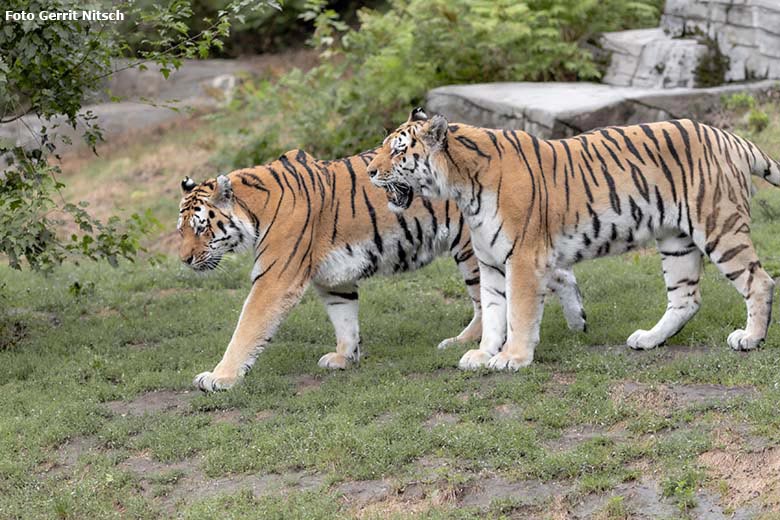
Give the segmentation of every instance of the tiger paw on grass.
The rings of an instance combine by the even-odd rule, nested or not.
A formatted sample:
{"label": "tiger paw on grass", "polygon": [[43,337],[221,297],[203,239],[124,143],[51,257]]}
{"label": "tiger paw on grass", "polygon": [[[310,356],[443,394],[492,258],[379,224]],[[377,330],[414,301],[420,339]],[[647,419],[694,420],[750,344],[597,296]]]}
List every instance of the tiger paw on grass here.
{"label": "tiger paw on grass", "polygon": [[[446,251],[455,259],[474,307],[473,319],[458,336],[440,342],[440,348],[479,340],[482,333],[479,268],[472,249],[470,236],[463,217],[452,202],[418,200],[402,215],[389,211],[385,192],[372,186],[365,171],[373,156],[373,151],[335,161],[319,161],[301,151],[290,151],[268,165],[239,170],[198,184],[188,178],[181,184],[184,191],[177,228],[181,236],[180,259],[197,272],[214,269],[225,254],[249,247],[254,250],[254,266],[251,276],[251,288],[224,356],[212,371],[199,374],[193,383],[205,392],[230,388],[250,369],[290,309],[298,303],[307,287],[312,284],[325,305],[336,334],[336,350],[321,357],[319,366],[340,370],[359,360],[358,281],[372,276],[419,269]],[[570,328],[583,331],[585,322],[578,288],[572,272],[561,272],[549,282],[551,288],[561,299]],[[503,279],[503,271],[488,273],[489,280]]]}
{"label": "tiger paw on grass", "polygon": [[[655,238],[661,258],[668,299],[667,310],[651,330],[637,330],[626,341],[634,349],[654,348],[675,334],[697,313],[701,300],[699,284],[705,254],[746,300],[747,326],[730,333],[726,342],[735,350],[752,350],[765,339],[770,320],[774,282],[762,267],[750,238],[751,174],[780,186],[780,166],[752,143],[731,133],[689,120],[597,129],[565,140],[542,140],[522,131],[489,129],[450,123],[439,115],[430,119],[417,108],[405,123],[386,138],[367,169],[374,184],[387,190],[393,208],[402,210],[412,203],[415,195],[454,201],[466,219],[480,267],[483,305],[499,293],[507,295],[495,305],[484,307],[481,348],[467,352],[460,361],[461,368],[517,369],[531,363],[538,342],[545,284],[561,269],[567,270],[580,260],[622,253]],[[489,274],[499,271],[506,275],[494,281]],[[508,329],[509,333],[505,342],[501,331]]]}

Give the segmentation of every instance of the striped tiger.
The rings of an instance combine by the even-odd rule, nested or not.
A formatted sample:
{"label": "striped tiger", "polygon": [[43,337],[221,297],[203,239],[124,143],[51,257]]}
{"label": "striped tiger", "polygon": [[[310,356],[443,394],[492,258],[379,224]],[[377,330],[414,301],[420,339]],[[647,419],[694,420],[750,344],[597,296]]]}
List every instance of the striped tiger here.
{"label": "striped tiger", "polygon": [[[446,251],[455,259],[475,309],[472,320],[458,336],[442,341],[439,348],[479,340],[482,331],[478,267],[463,218],[453,203],[420,199],[403,216],[388,210],[384,191],[371,186],[365,170],[374,153],[370,152],[335,161],[319,161],[300,150],[292,150],[268,165],[235,171],[198,184],[188,178],[182,182],[183,195],[177,227],[181,236],[180,259],[197,272],[215,268],[226,253],[249,247],[255,251],[250,290],[226,353],[212,371],[199,374],[193,383],[204,392],[230,388],[251,368],[257,355],[264,349],[287,312],[300,300],[306,288],[312,283],[325,305],[337,338],[337,349],[320,357],[319,366],[337,370],[359,360],[358,281],[379,274],[388,274],[418,269]],[[573,273],[562,271],[552,278],[551,287],[561,299],[571,328],[583,329],[585,325],[580,297]]]}
{"label": "striped tiger", "polygon": [[[668,301],[666,312],[651,330],[637,330],[626,341],[634,350],[657,347],[679,331],[699,310],[702,259],[705,254],[746,300],[747,327],[732,332],[726,341],[735,350],[752,350],[765,339],[770,319],[774,282],[760,264],[750,237],[751,174],[780,186],[780,165],[748,141],[729,132],[689,120],[682,120],[597,129],[568,139],[543,140],[521,131],[480,128],[461,124],[450,124],[442,115],[429,118],[420,110],[415,110],[407,122],[387,136],[368,168],[373,183],[387,190],[395,207],[408,207],[415,195],[455,201],[468,222],[483,281],[483,335],[479,350],[468,351],[459,362],[462,368],[518,369],[532,363],[543,309],[541,288],[554,268],[568,269],[580,260],[624,253],[654,238],[661,256]],[[506,292],[509,308],[484,306],[491,290]],[[490,280],[490,271],[506,274],[506,286]],[[501,332],[508,321],[508,335],[504,346]]]}

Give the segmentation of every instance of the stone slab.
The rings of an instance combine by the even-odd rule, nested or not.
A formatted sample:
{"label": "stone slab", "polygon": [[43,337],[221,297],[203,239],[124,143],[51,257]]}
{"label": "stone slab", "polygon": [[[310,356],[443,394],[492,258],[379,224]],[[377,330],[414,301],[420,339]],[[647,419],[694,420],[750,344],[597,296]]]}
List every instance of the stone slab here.
{"label": "stone slab", "polygon": [[718,106],[722,95],[741,91],[762,92],[779,85],[778,81],[767,80],[753,83],[735,84],[703,89],[684,88],[668,89],[648,89],[589,83],[540,83],[520,82],[446,86],[434,89],[428,93],[426,106],[431,112],[440,113],[452,121],[493,128],[519,129],[543,138],[558,138],[571,136],[597,127],[690,117],[701,119]]}

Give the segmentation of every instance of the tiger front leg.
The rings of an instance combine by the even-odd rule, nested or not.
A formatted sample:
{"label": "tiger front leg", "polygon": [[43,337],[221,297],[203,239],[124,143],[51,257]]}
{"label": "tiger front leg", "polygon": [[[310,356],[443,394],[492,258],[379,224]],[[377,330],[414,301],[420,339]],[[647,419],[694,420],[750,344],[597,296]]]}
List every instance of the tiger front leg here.
{"label": "tiger front leg", "polygon": [[502,350],[490,359],[487,366],[494,370],[515,370],[530,365],[533,360],[535,348],[539,341],[539,330],[544,308],[544,299],[547,287],[548,269],[539,267],[540,262],[531,257],[511,257],[506,265],[507,329],[507,340]]}
{"label": "tiger front leg", "polygon": [[221,360],[212,371],[198,374],[194,379],[193,384],[204,392],[211,392],[230,389],[250,370],[257,357],[264,349],[288,311],[301,299],[306,285],[301,283],[294,284],[284,283],[286,280],[277,280],[272,287],[258,282],[254,283],[249,295],[244,303],[238,323],[228,346]]}
{"label": "tiger front leg", "polygon": [[482,319],[482,333],[479,348],[466,351],[460,360],[458,366],[463,370],[476,370],[486,365],[489,361],[500,349],[506,338],[506,301],[505,288],[506,284],[504,266],[490,263],[486,261],[479,261],[480,283],[480,302],[482,309],[481,315]]}

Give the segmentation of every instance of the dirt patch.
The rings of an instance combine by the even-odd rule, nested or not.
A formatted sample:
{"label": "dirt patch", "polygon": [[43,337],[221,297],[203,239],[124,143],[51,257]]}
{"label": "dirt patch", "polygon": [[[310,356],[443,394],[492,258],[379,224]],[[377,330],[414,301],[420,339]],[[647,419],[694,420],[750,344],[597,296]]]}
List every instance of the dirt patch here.
{"label": "dirt patch", "polygon": [[111,401],[103,404],[113,413],[122,416],[141,416],[145,414],[166,411],[188,411],[190,408],[190,403],[198,394],[194,392],[186,391],[177,392],[165,390],[145,393],[138,396],[131,401]]}
{"label": "dirt patch", "polygon": [[305,393],[319,389],[322,385],[323,381],[311,375],[305,374],[294,378],[294,384],[296,388],[296,395],[300,395]]}
{"label": "dirt patch", "polygon": [[722,385],[708,384],[695,384],[691,385],[675,384],[647,384],[632,382],[625,382],[616,386],[612,393],[614,401],[618,404],[630,403],[641,409],[648,409],[660,414],[667,416],[673,412],[694,405],[714,405],[723,404],[733,399],[756,394],[753,387],[730,387]]}
{"label": "dirt patch", "polygon": [[748,453],[759,452],[763,452],[774,447],[768,440],[753,434],[749,425],[745,423],[737,423],[723,414],[713,415],[712,422],[716,426],[711,432],[714,447],[723,448],[734,447],[735,450]]}
{"label": "dirt patch", "polygon": [[648,363],[669,362],[676,360],[716,352],[713,347],[705,345],[686,345],[672,344],[660,346],[654,349],[646,350],[635,350],[623,345],[591,345],[585,348],[605,354],[613,355],[624,356],[634,359],[646,359]]}
{"label": "dirt patch", "polygon": [[460,422],[460,418],[456,414],[442,413],[436,413],[425,421],[423,424],[424,427],[430,430],[434,429],[438,426],[447,425],[452,425]]}
{"label": "dirt patch", "polygon": [[369,504],[352,511],[352,515],[358,519],[367,518],[386,518],[390,517],[395,518],[399,518],[424,513],[433,507],[433,504],[423,501],[412,501],[402,500],[395,497],[389,497],[385,500]]}
{"label": "dirt patch", "polygon": [[[715,352],[717,349],[711,346],[703,345],[664,345],[653,350],[657,358],[670,361],[678,359],[704,355]],[[641,353],[646,351],[631,351]]]}
{"label": "dirt patch", "polygon": [[662,497],[660,485],[657,481],[649,479],[620,484],[608,494],[593,494],[583,497],[571,510],[572,518],[585,519],[593,518],[603,511],[612,497],[621,496],[631,519],[680,518],[680,512],[677,506]]}
{"label": "dirt patch", "polygon": [[518,405],[514,403],[507,403],[494,407],[493,411],[496,418],[501,419],[520,419],[522,416],[522,408]]}
{"label": "dirt patch", "polygon": [[336,493],[341,494],[346,502],[354,506],[364,506],[370,503],[384,500],[388,498],[393,491],[393,488],[389,481],[383,480],[368,480],[364,481],[355,481],[342,483],[335,488]]}
{"label": "dirt patch", "polygon": [[255,421],[264,421],[270,419],[276,415],[274,411],[268,410],[262,410],[258,412],[257,412],[254,417]]}
{"label": "dirt patch", "polygon": [[624,440],[629,433],[621,426],[617,425],[611,428],[607,428],[597,425],[579,425],[572,428],[565,430],[559,438],[550,440],[544,443],[545,448],[552,451],[562,451],[572,449],[578,445],[589,440],[600,438],[604,438],[616,441]]}
{"label": "dirt patch", "polygon": [[723,501],[726,506],[732,508],[750,503],[759,504],[771,511],[776,513],[780,512],[780,449],[774,448],[759,452],[747,453],[740,451],[738,446],[733,445],[722,449],[711,450],[700,455],[699,460],[713,474],[724,482],[727,488]]}
{"label": "dirt patch", "polygon": [[[257,474],[236,475],[211,479],[206,477],[198,469],[186,473],[176,479],[174,484],[158,498],[165,509],[171,512],[176,510],[181,503],[189,504],[220,495],[227,494],[231,495],[241,491],[249,491],[256,497],[274,494],[285,494],[295,491],[308,491],[317,489],[323,485],[325,479],[318,474],[296,473],[272,474],[263,475]],[[155,475],[147,475],[142,480],[142,491],[147,494],[154,493],[152,480],[155,476],[159,477],[159,473]],[[177,469],[177,465],[171,465],[165,471],[173,471]]]}
{"label": "dirt patch", "polygon": [[430,456],[424,456],[413,463],[410,468],[411,473],[420,481],[425,481],[430,482],[439,478],[442,470],[447,470],[447,468],[452,468],[452,463],[446,459]]}
{"label": "dirt patch", "polygon": [[552,482],[544,482],[533,480],[511,481],[499,476],[488,476],[477,479],[464,488],[459,497],[458,504],[464,507],[476,507],[482,509],[488,509],[493,501],[510,499],[516,504],[526,506],[539,506],[553,501],[556,497],[565,495],[569,492],[569,488],[563,484]]}
{"label": "dirt patch", "polygon": [[576,375],[571,373],[553,373],[551,377],[551,381],[553,385],[558,386],[568,386],[576,382]]}
{"label": "dirt patch", "polygon": [[[644,478],[638,481],[621,483],[608,493],[602,494],[591,494],[580,498],[571,508],[569,518],[583,519],[602,518],[607,518],[606,509],[609,502],[613,497],[622,497],[624,506],[630,519],[647,520],[662,518],[681,518],[681,513],[678,507],[669,499],[663,497],[660,484],[657,480],[650,478]],[[695,496],[696,506],[690,510],[688,518],[705,519],[737,519],[746,520],[754,517],[755,511],[749,508],[733,509],[724,508],[719,502],[717,496],[707,489],[697,489]]]}
{"label": "dirt patch", "polygon": [[237,425],[243,422],[243,416],[241,411],[236,409],[229,409],[227,410],[216,410],[212,411],[207,414],[211,419],[212,423],[217,424],[228,424]]}
{"label": "dirt patch", "polygon": [[177,510],[181,504],[188,504],[223,494],[234,494],[243,490],[248,490],[255,496],[313,490],[322,486],[325,480],[321,475],[298,472],[276,474],[252,474],[234,475],[216,478],[208,478],[201,469],[202,459],[197,457],[170,463],[166,463],[153,460],[148,453],[144,452],[132,456],[119,464],[118,468],[135,475],[138,479],[138,484],[141,494],[148,499],[156,501],[167,511],[171,513]]}
{"label": "dirt patch", "polygon": [[80,437],[70,439],[58,447],[56,451],[56,461],[43,465],[40,469],[41,473],[55,475],[71,473],[82,456],[99,451],[97,438],[91,437]]}

